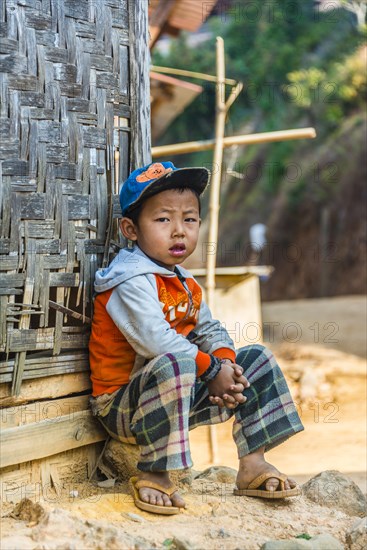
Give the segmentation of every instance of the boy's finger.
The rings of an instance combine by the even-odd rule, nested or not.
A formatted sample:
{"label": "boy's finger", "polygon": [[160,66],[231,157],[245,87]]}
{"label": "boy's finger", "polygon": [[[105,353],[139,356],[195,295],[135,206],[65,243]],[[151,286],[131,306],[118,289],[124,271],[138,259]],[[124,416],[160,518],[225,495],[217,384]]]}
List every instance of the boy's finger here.
{"label": "boy's finger", "polygon": [[250,385],[249,381],[243,376],[242,375],[240,376],[235,376],[234,378],[235,382],[243,384],[245,388],[249,387]]}
{"label": "boy's finger", "polygon": [[240,393],[244,391],[245,387],[244,384],[240,383],[238,383],[231,386],[230,385],[230,390],[236,393]]}
{"label": "boy's finger", "polygon": [[222,398],[226,403],[227,406],[227,403],[235,403],[236,401],[236,399],[234,397],[227,394],[223,394]]}
{"label": "boy's finger", "polygon": [[247,397],[240,393],[236,393],[234,396],[235,400],[236,400],[237,404],[241,404],[247,401]]}
{"label": "boy's finger", "polygon": [[211,403],[216,405],[220,407],[224,407],[225,405],[224,401],[220,398],[216,396],[209,396],[209,401],[210,399]]}

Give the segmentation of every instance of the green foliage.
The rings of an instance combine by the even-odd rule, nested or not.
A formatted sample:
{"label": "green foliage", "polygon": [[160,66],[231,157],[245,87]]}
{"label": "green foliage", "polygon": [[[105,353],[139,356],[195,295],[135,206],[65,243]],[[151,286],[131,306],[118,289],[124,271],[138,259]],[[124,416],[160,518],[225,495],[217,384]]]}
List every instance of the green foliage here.
{"label": "green foliage", "polygon": [[301,534],[296,536],[295,538],[300,539],[310,540],[312,538],[309,534],[305,533],[303,533]]}
{"label": "green foliage", "polygon": [[327,71],[313,67],[292,72],[287,75],[289,81],[294,85],[285,87],[289,96],[297,106],[313,113],[314,118],[323,116],[325,121],[333,126],[341,122],[344,117],[358,108],[363,107],[365,100],[367,88],[367,80],[365,66],[364,52],[361,50],[348,57],[343,63],[339,62],[332,63]]}
{"label": "green foliage", "polygon": [[[234,3],[231,9],[216,18],[211,18],[208,25],[213,34],[211,39],[195,47],[189,47],[185,32],[172,41],[168,56],[154,51],[153,64],[215,74],[215,35],[220,33],[224,37],[226,54],[226,75],[244,82],[245,89],[232,107],[230,118],[238,125],[258,114],[264,130],[282,127],[286,118],[295,121],[306,114],[312,123],[315,116],[325,115],[328,124],[336,124],[354,101],[359,101],[365,90],[365,79],[361,76],[363,60],[349,64],[344,61],[362,43],[364,36],[353,24],[353,15],[347,9],[336,9],[325,12],[315,11],[312,1],[297,0],[290,3],[279,0],[268,3],[257,1]],[[204,83],[204,92],[175,122],[163,141],[168,142],[210,138],[214,131],[215,84]]]}
{"label": "green foliage", "polygon": [[[209,19],[207,25],[212,34],[211,38],[197,46],[188,46],[188,35],[182,33],[178,39],[173,39],[167,56],[154,52],[153,64],[186,69],[211,74],[215,74],[215,36],[220,35],[224,38],[226,55],[226,76],[244,82],[244,90],[231,108],[227,123],[227,134],[243,133],[249,122],[257,132],[309,126],[316,126],[318,141],[310,141],[305,145],[297,140],[266,145],[262,160],[272,167],[271,173],[264,169],[256,184],[246,191],[244,208],[250,208],[259,203],[261,194],[270,200],[279,193],[286,178],[287,171],[296,151],[303,147],[315,148],[336,132],[345,118],[363,110],[366,104],[365,50],[362,46],[366,32],[363,22],[363,2],[345,2],[345,8],[337,7],[324,12],[315,9],[312,0],[296,0],[292,2],[254,0],[234,3],[229,10]],[[160,143],[171,143],[199,139],[210,139],[214,136],[215,113],[215,84],[199,82],[204,88],[204,92],[178,117],[162,139]],[[292,208],[304,198],[308,185],[307,179],[303,177],[295,184],[289,186],[289,203]],[[212,151],[177,157],[177,164],[205,164],[210,167]],[[247,166],[259,146],[244,148],[236,160],[242,166]],[[228,191],[236,193],[241,186],[233,185]],[[330,191],[321,185],[320,194],[324,196]]]}

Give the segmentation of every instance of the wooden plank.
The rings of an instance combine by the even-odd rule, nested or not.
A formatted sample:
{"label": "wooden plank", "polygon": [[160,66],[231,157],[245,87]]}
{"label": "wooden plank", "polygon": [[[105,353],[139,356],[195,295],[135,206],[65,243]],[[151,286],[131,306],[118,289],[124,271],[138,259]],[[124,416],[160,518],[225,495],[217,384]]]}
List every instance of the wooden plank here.
{"label": "wooden plank", "polygon": [[68,415],[72,419],[73,415],[78,411],[84,410],[88,410],[88,404],[89,396],[85,395],[83,396],[69,397],[58,399],[42,401],[37,401],[29,404],[4,408],[0,410],[0,426],[1,430],[13,428],[24,425],[62,417]]}
{"label": "wooden plank", "polygon": [[[31,355],[26,359],[25,368],[30,370],[39,368],[42,369],[48,366],[53,367],[65,367],[65,370],[72,363],[80,363],[88,367],[88,350],[71,353],[63,354],[56,356],[46,357],[41,354],[37,354]],[[14,359],[11,360],[0,362],[0,373],[11,372],[14,367]]]}
{"label": "wooden plank", "polygon": [[91,389],[91,382],[89,372],[83,372],[79,373],[65,374],[48,377],[43,379],[27,380],[23,381],[20,396],[11,396],[11,384],[0,384],[0,407],[9,407],[15,405],[37,400],[48,399],[66,396],[70,394],[80,393]]}
{"label": "wooden plank", "polygon": [[[15,256],[0,256],[0,267],[1,271],[13,271],[17,269],[18,265],[19,262],[17,257]],[[90,253],[93,254],[93,252]]]}
{"label": "wooden plank", "polygon": [[76,219],[78,220],[83,219],[90,219],[90,196],[86,195],[72,195],[67,198],[68,210],[67,216],[69,220]]}
{"label": "wooden plank", "polygon": [[[54,345],[55,331],[55,327],[47,327],[49,328],[31,329],[14,329],[8,333],[8,339],[7,348],[9,352],[21,352],[53,349]],[[61,349],[86,349],[88,345],[89,334],[85,333],[81,333],[67,332],[63,329],[61,339]]]}
{"label": "wooden plank", "polygon": [[[79,286],[79,273],[50,273],[49,286],[52,287],[75,287]],[[1,278],[0,280],[0,287],[1,285]]]}
{"label": "wooden plank", "polygon": [[20,74],[26,72],[27,68],[27,58],[16,53],[12,53],[10,54],[4,55],[0,61],[0,72],[5,73],[11,73],[14,75]]}
{"label": "wooden plank", "polygon": [[44,194],[40,193],[33,193],[26,196],[20,195],[17,199],[20,203],[20,215],[22,219],[44,219],[45,198]]}
{"label": "wooden plank", "polygon": [[14,465],[4,468],[0,472],[0,494],[3,502],[7,502],[16,503],[27,497],[32,499],[37,502],[48,494],[49,486],[42,486],[41,479],[42,472],[45,468],[42,463],[48,463],[49,472],[52,482],[56,470],[55,483],[59,477],[59,487],[61,490],[70,484],[73,486],[77,483],[86,481],[86,471],[90,472],[103,448],[103,442],[100,442],[53,455],[44,459],[36,460]]}
{"label": "wooden plank", "polygon": [[6,287],[10,286],[15,287],[22,287],[24,284],[25,278],[25,274],[0,274],[0,287]]}
{"label": "wooden plank", "polygon": [[2,430],[2,443],[0,447],[0,466],[4,467],[19,463],[42,458],[58,453],[101,441],[106,438],[106,433],[97,419],[93,417],[90,411],[79,411],[70,416],[70,414],[18,427]]}
{"label": "wooden plank", "polygon": [[[29,368],[24,367],[22,380],[27,380],[41,378],[45,379],[49,377],[61,374],[65,374],[76,373],[85,371],[89,371],[89,365],[82,362],[73,361],[67,365],[63,364],[63,365],[39,368],[35,368],[27,367]],[[12,379],[12,370],[8,373],[0,374],[0,383],[9,383]]]}
{"label": "wooden plank", "polygon": [[106,149],[106,130],[104,129],[92,127],[83,127],[83,141],[85,147],[97,148]]}

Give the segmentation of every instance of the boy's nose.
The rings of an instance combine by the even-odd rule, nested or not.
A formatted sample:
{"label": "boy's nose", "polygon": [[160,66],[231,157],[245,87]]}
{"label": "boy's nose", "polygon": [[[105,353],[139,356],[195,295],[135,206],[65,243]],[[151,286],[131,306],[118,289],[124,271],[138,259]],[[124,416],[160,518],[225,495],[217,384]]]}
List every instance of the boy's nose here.
{"label": "boy's nose", "polygon": [[176,224],[175,225],[173,231],[173,236],[184,236],[185,233],[183,224],[178,223]]}

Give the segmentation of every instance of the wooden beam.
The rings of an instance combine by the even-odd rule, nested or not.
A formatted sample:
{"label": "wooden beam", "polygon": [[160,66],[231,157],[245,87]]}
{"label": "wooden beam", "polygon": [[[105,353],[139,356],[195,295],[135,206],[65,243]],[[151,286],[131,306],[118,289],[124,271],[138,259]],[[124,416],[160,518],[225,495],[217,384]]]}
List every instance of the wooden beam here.
{"label": "wooden beam", "polygon": [[104,440],[108,436],[96,418],[93,417],[90,411],[81,411],[18,427],[2,430],[0,452],[0,468],[42,458]]}
{"label": "wooden beam", "polygon": [[79,411],[88,410],[88,405],[89,395],[71,397],[42,401],[38,401],[23,405],[6,408],[0,410],[0,427],[1,431],[8,429],[52,419],[67,415],[71,416]]}
{"label": "wooden beam", "polygon": [[39,379],[25,380],[22,385],[20,396],[11,396],[11,384],[0,384],[0,407],[8,407],[37,400],[57,398],[86,391],[90,391],[91,387],[90,372],[82,372],[78,373],[57,375]]}
{"label": "wooden beam", "polygon": [[[311,139],[316,137],[316,132],[314,128],[309,128],[286,130],[227,137],[223,138],[223,147],[229,147],[235,145],[245,145],[299,139]],[[153,158],[165,156],[182,154],[214,149],[215,145],[215,139],[211,140],[205,140],[189,142],[185,142],[176,144],[153,147],[151,152]]]}

